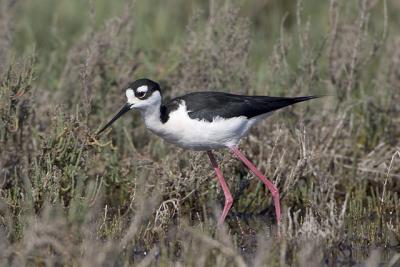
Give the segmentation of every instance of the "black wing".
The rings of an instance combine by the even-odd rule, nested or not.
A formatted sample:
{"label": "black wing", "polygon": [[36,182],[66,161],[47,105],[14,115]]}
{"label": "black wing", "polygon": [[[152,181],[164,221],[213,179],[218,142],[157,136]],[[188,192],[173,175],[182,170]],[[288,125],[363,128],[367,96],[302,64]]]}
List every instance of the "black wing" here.
{"label": "black wing", "polygon": [[250,118],[279,109],[296,103],[316,98],[319,96],[291,97],[280,97],[258,96],[251,96],[237,95],[220,92],[194,92],[174,99],[162,107],[162,121],[167,121],[170,112],[178,108],[180,102],[185,101],[185,102],[190,118],[211,121],[216,117],[229,118],[243,116]]}

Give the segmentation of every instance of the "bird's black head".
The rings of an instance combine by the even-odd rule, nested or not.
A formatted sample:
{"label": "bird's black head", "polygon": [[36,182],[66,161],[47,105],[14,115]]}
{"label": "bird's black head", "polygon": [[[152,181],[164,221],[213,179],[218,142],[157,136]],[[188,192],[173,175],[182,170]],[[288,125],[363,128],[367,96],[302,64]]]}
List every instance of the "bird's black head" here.
{"label": "bird's black head", "polygon": [[148,79],[143,78],[129,83],[124,89],[127,98],[127,102],[115,116],[100,130],[96,133],[99,134],[110,126],[111,124],[128,111],[132,109],[146,110],[147,109],[159,109],[161,105],[162,99],[161,94],[160,87],[158,83]]}
{"label": "bird's black head", "polygon": [[160,87],[158,83],[149,79],[143,78],[144,79],[139,79],[129,83],[127,87],[125,88],[126,92],[126,96],[128,97],[128,101],[129,103],[129,99],[128,95],[133,96],[140,100],[144,100],[152,96],[154,92],[158,91],[160,94]]}

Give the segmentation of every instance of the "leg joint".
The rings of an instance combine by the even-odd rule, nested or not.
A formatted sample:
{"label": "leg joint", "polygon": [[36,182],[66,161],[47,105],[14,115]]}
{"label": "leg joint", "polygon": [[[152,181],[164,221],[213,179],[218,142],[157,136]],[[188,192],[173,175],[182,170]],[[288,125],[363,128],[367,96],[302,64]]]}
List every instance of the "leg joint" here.
{"label": "leg joint", "polygon": [[271,189],[271,193],[273,197],[279,197],[279,191],[274,185]]}
{"label": "leg joint", "polygon": [[233,197],[231,195],[227,195],[229,196],[226,196],[225,201],[226,204],[231,205],[233,202]]}

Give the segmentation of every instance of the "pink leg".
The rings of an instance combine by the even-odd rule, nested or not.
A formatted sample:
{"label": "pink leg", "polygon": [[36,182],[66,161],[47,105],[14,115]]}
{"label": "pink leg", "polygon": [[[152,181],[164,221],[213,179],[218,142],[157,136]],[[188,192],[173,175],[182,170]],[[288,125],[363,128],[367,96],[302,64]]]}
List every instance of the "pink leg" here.
{"label": "pink leg", "polygon": [[231,147],[230,148],[231,152],[233,153],[259,178],[265,185],[268,188],[272,195],[275,207],[277,224],[279,225],[280,221],[281,214],[280,203],[279,192],[275,185],[269,180],[251,163],[237,147],[233,146]]}
{"label": "pink leg", "polygon": [[219,219],[218,223],[219,225],[223,224],[226,217],[233,203],[233,198],[223,176],[222,172],[218,166],[218,165],[211,150],[208,150],[207,153],[213,167],[217,175],[218,180],[223,190],[225,198],[225,203],[223,211]]}

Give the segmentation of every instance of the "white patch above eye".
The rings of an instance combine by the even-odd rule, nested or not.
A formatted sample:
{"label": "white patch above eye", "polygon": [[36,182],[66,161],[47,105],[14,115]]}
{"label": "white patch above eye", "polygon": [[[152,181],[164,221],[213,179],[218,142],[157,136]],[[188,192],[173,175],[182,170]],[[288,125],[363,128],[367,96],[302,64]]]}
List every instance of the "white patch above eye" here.
{"label": "white patch above eye", "polygon": [[137,88],[137,92],[141,92],[146,93],[148,90],[148,86],[144,85],[142,86],[141,86]]}

